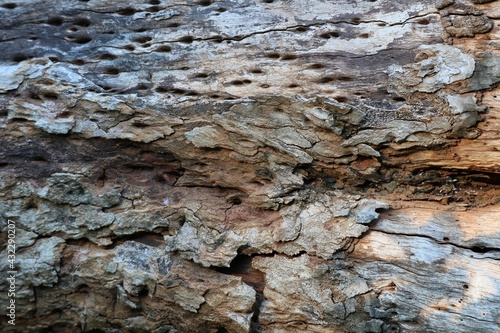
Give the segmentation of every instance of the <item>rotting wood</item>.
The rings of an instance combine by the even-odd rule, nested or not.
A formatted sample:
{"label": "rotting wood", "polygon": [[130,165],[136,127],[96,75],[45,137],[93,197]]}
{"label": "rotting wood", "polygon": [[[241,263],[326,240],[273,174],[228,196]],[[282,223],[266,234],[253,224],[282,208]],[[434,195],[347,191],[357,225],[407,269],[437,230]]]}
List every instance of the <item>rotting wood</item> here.
{"label": "rotting wood", "polygon": [[[7,219],[16,221],[18,257],[17,323],[13,327],[2,316],[0,329],[7,332],[274,332],[498,332],[500,291],[498,276],[500,203],[500,87],[499,1],[491,1],[335,1],[143,1],[12,1],[0,3],[0,128],[2,139],[0,150],[1,240],[5,244]],[[8,295],[0,293],[0,307],[5,308]]]}

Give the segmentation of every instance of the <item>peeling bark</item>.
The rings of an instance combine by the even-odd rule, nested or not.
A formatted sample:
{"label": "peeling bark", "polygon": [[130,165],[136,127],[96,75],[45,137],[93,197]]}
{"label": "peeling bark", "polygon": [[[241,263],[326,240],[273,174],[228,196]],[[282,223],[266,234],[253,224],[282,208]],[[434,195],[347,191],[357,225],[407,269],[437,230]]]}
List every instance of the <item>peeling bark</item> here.
{"label": "peeling bark", "polygon": [[[2,315],[1,332],[252,332],[498,332],[499,313],[500,203],[499,102],[500,58],[498,1],[318,1],[150,1],[132,4],[128,1],[32,1],[0,3],[0,127],[2,142],[0,149],[1,272],[8,274],[7,222],[16,222],[16,326]],[[1,292],[0,307],[5,309],[10,302],[7,292]],[[0,280],[1,291],[10,288],[7,279]]]}

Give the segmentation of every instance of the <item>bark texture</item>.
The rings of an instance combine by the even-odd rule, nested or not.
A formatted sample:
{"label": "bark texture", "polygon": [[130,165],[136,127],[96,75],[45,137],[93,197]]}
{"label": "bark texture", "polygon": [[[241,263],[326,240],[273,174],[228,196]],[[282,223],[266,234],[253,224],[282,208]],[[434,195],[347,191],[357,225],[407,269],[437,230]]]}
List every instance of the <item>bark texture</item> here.
{"label": "bark texture", "polygon": [[[3,315],[0,324],[1,332],[20,332],[291,333],[500,332],[500,272],[500,2],[489,0],[426,1],[404,0],[249,0],[239,1],[12,0],[0,2],[0,151],[1,273],[7,274],[7,220],[15,221],[17,253],[16,326],[9,325]],[[0,309],[7,307],[8,280],[1,278]]]}

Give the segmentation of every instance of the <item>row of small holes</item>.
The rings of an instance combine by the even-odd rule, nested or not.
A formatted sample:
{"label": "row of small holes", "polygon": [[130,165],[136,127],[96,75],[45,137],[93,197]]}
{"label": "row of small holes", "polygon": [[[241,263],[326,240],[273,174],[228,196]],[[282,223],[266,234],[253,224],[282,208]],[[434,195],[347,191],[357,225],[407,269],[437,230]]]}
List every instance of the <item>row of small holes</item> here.
{"label": "row of small holes", "polygon": [[230,85],[239,86],[249,84],[253,83],[251,82],[253,81],[246,79],[242,80],[234,80],[229,82]]}
{"label": "row of small holes", "polygon": [[[74,24],[81,27],[89,27],[92,23],[89,19],[81,17],[80,18],[76,18],[73,20],[73,24]],[[52,17],[48,19],[46,23],[50,25],[57,26],[61,26],[64,22],[63,18],[59,17]]]}
{"label": "row of small holes", "polygon": [[[116,10],[116,13],[123,16],[130,16],[134,15],[137,11],[135,8],[131,7],[127,7]],[[157,12],[161,10],[161,8],[157,6],[153,6],[146,9],[146,10],[150,12]],[[209,0],[202,0],[197,4],[204,6],[208,6],[212,4],[213,3]],[[149,1],[149,4],[153,5],[157,5],[161,4],[161,1],[151,0],[153,1]]]}
{"label": "row of small holes", "polygon": [[[167,45],[163,45],[156,48],[155,51],[158,52],[166,53],[171,52],[172,48],[171,46]],[[135,49],[136,48],[132,45],[128,44],[128,45],[123,46],[123,50],[124,49],[128,51],[134,51]],[[144,47],[148,47],[152,45],[148,43],[147,43],[141,45]],[[105,60],[114,60],[112,59],[102,59]]]}
{"label": "row of small holes", "polygon": [[169,87],[171,88],[163,87],[157,87],[155,90],[156,92],[161,93],[166,93],[168,92],[177,95],[195,96],[199,95],[197,92],[189,90],[185,90],[180,88]]}
{"label": "row of small holes", "polygon": [[[182,96],[196,96],[201,95],[195,91],[178,88],[166,88],[160,86],[155,89],[155,92],[160,93],[169,93]],[[213,94],[208,97],[214,99],[234,100],[234,97],[226,96],[225,97],[217,94]],[[348,98],[341,96],[335,96],[334,98],[339,102],[344,103],[348,101]],[[297,84],[290,84],[287,88],[298,88],[301,86]],[[259,87],[266,89],[271,86],[268,84],[263,84]],[[109,91],[113,90],[115,89],[112,89]],[[143,89],[144,90],[147,88]]]}
{"label": "row of small holes", "polygon": [[[319,37],[323,38],[324,39],[336,38],[340,37],[340,33],[334,31],[332,32],[326,32],[319,35]],[[371,36],[367,33],[361,33],[363,34],[359,34],[358,37],[363,38],[368,38]]]}
{"label": "row of small holes", "polygon": [[[199,96],[200,94],[195,91],[191,90],[187,90],[178,88],[172,88],[160,87],[162,86],[155,88],[155,92],[160,93],[169,93],[181,96]],[[212,94],[208,96],[213,99],[215,99],[234,100],[236,98],[229,96],[220,96],[222,95],[212,93]],[[262,85],[265,86],[264,88],[270,87],[267,85]]]}
{"label": "row of small holes", "polygon": [[[132,15],[135,13],[135,9],[131,7],[118,10],[119,15]],[[112,67],[107,67],[104,72],[105,74],[116,75],[119,73],[119,69]],[[90,37],[82,36],[77,36],[73,41],[80,43],[84,43],[88,42]],[[80,26],[87,27],[90,25],[90,21],[83,19],[79,19],[79,21],[75,21],[75,24]],[[235,85],[251,84],[251,80],[234,80],[229,83]],[[51,18],[48,23],[54,25],[61,25],[64,21],[59,18]],[[184,43],[192,43],[194,37],[188,36],[184,36],[178,40]],[[145,43],[151,40],[151,37],[139,37],[133,40],[139,43]],[[282,60],[293,60],[297,58],[297,56],[293,54],[286,54],[281,57]],[[171,52],[171,47],[166,45],[165,46],[161,46],[155,51],[162,52]],[[101,56],[101,59],[106,60],[112,60],[117,57],[113,55],[108,54]],[[180,89],[168,90],[177,94],[186,93],[186,91]],[[274,53],[268,55],[269,58],[276,59],[280,58],[280,54]],[[200,1],[199,4],[205,6],[209,6],[212,1]],[[340,35],[336,32],[332,32],[328,33],[328,37],[337,37]],[[314,64],[310,66],[317,69],[324,67],[322,64]],[[331,81],[329,77],[325,77],[320,80],[322,83]],[[162,2],[158,0],[151,0],[149,4],[159,4]],[[306,31],[307,27],[300,27],[295,30],[301,32]],[[260,69],[256,69],[251,72],[257,74],[263,73]],[[134,46],[128,45],[124,47],[129,50],[134,50]],[[199,74],[194,77],[203,78],[208,76],[206,74],[202,75]],[[350,78],[343,77],[339,77],[338,80],[350,80]],[[173,23],[169,26],[174,27],[179,26],[179,23]],[[265,0],[262,2],[269,3],[275,2],[272,0]],[[267,89],[270,85],[264,84],[260,86]],[[223,8],[219,8],[218,11],[223,12],[227,10]],[[293,88],[298,86],[292,83],[289,87]],[[354,18],[353,22],[359,22],[359,18]],[[321,37],[325,38],[327,34],[323,34]],[[162,91],[161,86],[156,91]],[[377,0],[368,0],[373,1]]]}
{"label": "row of small holes", "polygon": [[332,31],[330,32],[326,32],[319,35],[319,37],[326,39],[332,38],[336,38],[340,36],[340,33],[336,31]]}
{"label": "row of small holes", "polygon": [[[89,42],[93,39],[89,35],[85,34],[80,34],[76,35],[69,35],[65,36],[66,40],[79,44],[84,44]],[[73,19],[73,25],[83,27],[88,27],[91,25],[91,21],[89,19],[80,17]],[[63,18],[59,17],[50,17],[46,22],[47,24],[55,26],[61,26],[64,22]],[[77,32],[79,29],[76,27],[72,27],[67,30],[73,32]]]}

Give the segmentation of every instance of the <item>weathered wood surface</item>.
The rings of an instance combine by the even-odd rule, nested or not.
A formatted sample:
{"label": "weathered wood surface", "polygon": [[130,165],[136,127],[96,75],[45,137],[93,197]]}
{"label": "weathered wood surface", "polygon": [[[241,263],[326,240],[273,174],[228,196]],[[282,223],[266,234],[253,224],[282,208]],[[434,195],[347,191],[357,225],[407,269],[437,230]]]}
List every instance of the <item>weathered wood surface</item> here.
{"label": "weathered wood surface", "polygon": [[[17,256],[16,327],[2,314],[1,332],[215,332],[346,332],[500,332],[500,164],[500,5],[498,1],[323,0],[167,1],[68,1],[0,0],[0,151],[1,273],[7,275],[6,220],[16,221]],[[6,309],[8,282],[1,278],[0,308]]]}

